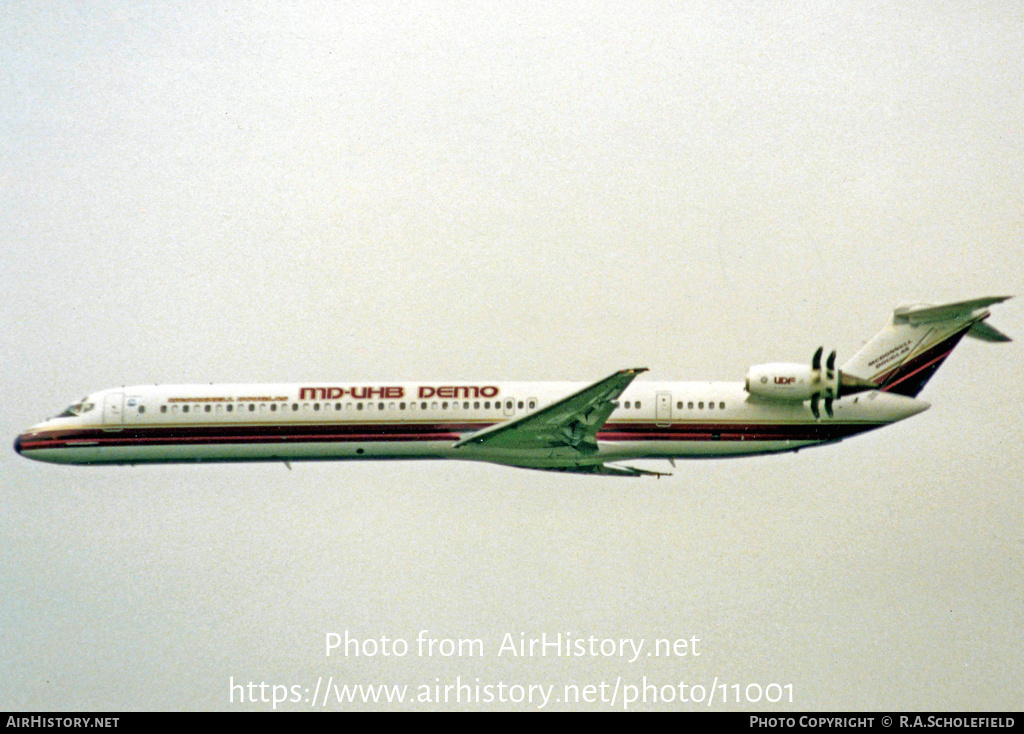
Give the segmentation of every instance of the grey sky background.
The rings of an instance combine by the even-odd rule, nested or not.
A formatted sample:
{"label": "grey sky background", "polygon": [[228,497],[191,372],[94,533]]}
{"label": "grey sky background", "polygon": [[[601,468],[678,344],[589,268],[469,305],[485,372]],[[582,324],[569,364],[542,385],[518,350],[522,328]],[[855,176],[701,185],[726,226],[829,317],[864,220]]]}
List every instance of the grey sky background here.
{"label": "grey sky background", "polygon": [[[3,423],[6,439],[90,391],[122,384],[483,378],[592,381],[622,367],[649,366],[651,379],[741,379],[752,363],[807,360],[819,344],[848,359],[900,303],[1024,293],[1024,12],[1015,3],[604,3],[136,4],[7,3],[0,22],[0,200]],[[228,679],[314,687],[318,675],[349,683],[590,684],[762,684],[793,684],[796,709],[1020,709],[1024,651],[1024,558],[1019,347],[965,341],[924,390],[932,410],[885,430],[793,456],[678,463],[674,476],[655,481],[567,476],[461,463],[366,463],[90,468],[41,465],[0,453],[0,709],[230,709]],[[498,657],[503,634],[701,639],[701,657],[637,660]],[[325,658],[325,631],[361,636],[482,638],[484,658]],[[992,324],[1024,339],[1019,299],[997,307]],[[476,708],[426,703],[405,708]]]}

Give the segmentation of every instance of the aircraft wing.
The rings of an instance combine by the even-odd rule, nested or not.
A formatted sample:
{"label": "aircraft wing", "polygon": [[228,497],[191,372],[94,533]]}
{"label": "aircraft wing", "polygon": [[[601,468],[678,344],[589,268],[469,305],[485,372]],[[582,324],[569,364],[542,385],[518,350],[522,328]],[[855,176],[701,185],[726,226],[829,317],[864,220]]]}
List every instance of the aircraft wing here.
{"label": "aircraft wing", "polygon": [[555,403],[516,419],[497,424],[468,435],[454,444],[455,448],[471,445],[502,449],[530,450],[568,447],[589,454],[598,452],[596,435],[616,407],[615,401],[639,373],[645,372],[647,368],[633,368],[619,371]]}
{"label": "aircraft wing", "polygon": [[542,470],[586,474],[591,474],[611,476],[627,476],[631,477],[644,476],[654,476],[659,478],[663,476],[671,476],[670,473],[659,472],[626,465],[604,464],[594,464],[571,467],[536,467]]}

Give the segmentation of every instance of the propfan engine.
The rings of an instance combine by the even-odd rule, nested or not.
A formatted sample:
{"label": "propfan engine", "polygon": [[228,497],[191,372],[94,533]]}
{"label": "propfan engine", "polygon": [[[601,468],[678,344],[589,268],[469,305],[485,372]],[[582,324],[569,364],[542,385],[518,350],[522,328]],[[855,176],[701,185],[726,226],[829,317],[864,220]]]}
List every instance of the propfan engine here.
{"label": "propfan engine", "polygon": [[823,371],[821,362],[823,348],[819,347],[813,355],[810,366],[790,363],[777,363],[753,366],[748,370],[745,387],[750,394],[777,400],[800,402],[810,400],[810,409],[816,419],[820,419],[820,404],[823,398],[825,411],[830,418],[833,414],[833,401],[841,397],[858,392],[878,388],[874,383],[842,372],[835,367],[836,352],[832,350],[827,359]]}

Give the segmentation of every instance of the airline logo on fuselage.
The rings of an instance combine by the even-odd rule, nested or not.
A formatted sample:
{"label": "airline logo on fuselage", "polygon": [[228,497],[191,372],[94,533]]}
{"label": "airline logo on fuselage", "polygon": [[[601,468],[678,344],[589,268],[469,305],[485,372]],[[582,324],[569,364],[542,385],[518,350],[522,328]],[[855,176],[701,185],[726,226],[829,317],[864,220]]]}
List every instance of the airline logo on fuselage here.
{"label": "airline logo on fuselage", "polygon": [[[333,400],[347,398],[359,400],[378,399],[401,399],[407,397],[405,388],[401,386],[368,386],[350,387],[331,386],[327,387],[301,387],[299,391],[299,400]],[[497,396],[501,390],[496,386],[456,385],[434,386],[425,385],[417,387],[415,398],[419,399],[434,398],[462,399],[479,398],[492,398]]]}

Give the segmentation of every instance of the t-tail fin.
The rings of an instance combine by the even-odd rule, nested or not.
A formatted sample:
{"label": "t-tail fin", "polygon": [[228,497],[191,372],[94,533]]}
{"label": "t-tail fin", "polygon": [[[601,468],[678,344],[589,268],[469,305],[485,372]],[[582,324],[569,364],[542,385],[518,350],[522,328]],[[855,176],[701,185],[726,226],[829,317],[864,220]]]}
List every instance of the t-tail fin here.
{"label": "t-tail fin", "polygon": [[1009,296],[984,298],[941,305],[914,304],[897,307],[889,323],[842,367],[842,371],[871,381],[879,385],[879,390],[912,397],[917,395],[964,335],[988,341],[1000,342],[1011,341],[1008,337],[983,321],[990,315],[988,306],[1005,301]]}

